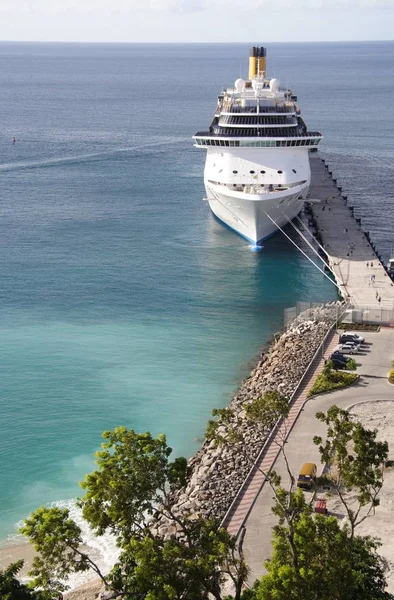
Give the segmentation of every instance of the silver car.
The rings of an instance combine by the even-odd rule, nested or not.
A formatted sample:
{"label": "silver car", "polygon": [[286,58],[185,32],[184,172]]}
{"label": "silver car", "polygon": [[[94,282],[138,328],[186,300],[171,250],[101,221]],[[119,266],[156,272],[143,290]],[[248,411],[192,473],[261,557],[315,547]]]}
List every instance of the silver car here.
{"label": "silver car", "polygon": [[344,344],[340,344],[336,349],[337,350],[343,354],[345,354],[352,355],[357,353],[360,349],[360,345],[348,342]]}

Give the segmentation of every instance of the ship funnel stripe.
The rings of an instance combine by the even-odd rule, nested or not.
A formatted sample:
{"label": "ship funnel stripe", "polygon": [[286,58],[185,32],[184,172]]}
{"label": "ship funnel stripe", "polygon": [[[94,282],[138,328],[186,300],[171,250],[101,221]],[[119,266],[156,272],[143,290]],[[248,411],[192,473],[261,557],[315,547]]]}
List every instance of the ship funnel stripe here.
{"label": "ship funnel stripe", "polygon": [[251,57],[262,58],[266,57],[267,53],[267,51],[265,47],[252,47],[250,50],[250,55]]}

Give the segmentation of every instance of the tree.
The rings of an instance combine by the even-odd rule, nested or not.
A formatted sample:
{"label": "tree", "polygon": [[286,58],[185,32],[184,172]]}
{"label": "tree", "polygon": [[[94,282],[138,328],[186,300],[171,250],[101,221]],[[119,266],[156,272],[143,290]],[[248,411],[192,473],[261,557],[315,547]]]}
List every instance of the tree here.
{"label": "tree", "polygon": [[96,564],[90,559],[88,555],[80,550],[82,543],[82,532],[78,525],[70,518],[68,509],[63,509],[56,507],[50,509],[41,507],[31,514],[24,522],[21,532],[28,537],[39,555],[34,557],[32,568],[29,574],[32,579],[32,586],[44,590],[53,595],[59,594],[68,588],[63,582],[72,572],[84,572],[90,569],[94,570],[97,576],[101,578],[104,584],[108,585],[107,581]]}
{"label": "tree", "polygon": [[[384,466],[388,456],[388,443],[376,441],[377,430],[369,430],[364,428],[361,423],[354,421],[349,412],[334,405],[328,410],[326,415],[321,412],[317,413],[316,417],[327,426],[327,436],[324,441],[320,436],[314,436],[314,443],[319,447],[322,463],[336,468],[331,470],[330,477],[337,493],[346,511],[350,526],[351,536],[353,536],[355,528],[370,515],[374,513],[380,502],[378,496],[383,484]],[[346,490],[357,490],[356,505],[346,497]]]}
{"label": "tree", "polygon": [[45,593],[34,591],[17,579],[17,575],[23,567],[24,561],[21,560],[11,564],[4,570],[0,570],[0,596],[1,600],[47,600]]}
{"label": "tree", "polygon": [[[266,391],[264,395],[253,400],[244,406],[245,420],[254,425],[263,435],[266,435],[279,420],[287,417],[289,412],[289,400],[276,391]],[[224,408],[222,409],[213,409],[212,414],[217,419],[209,421],[206,433],[206,438],[210,441],[215,441],[216,445],[233,445],[243,442],[243,437],[241,431],[243,421],[239,414],[232,408]]]}
{"label": "tree", "polygon": [[[207,598],[209,593],[221,600],[220,585],[226,575],[234,581],[236,591],[236,598],[240,598],[242,585],[247,575],[247,569],[242,556],[236,556],[234,540],[217,522],[191,518],[174,511],[172,507],[175,493],[185,485],[190,474],[185,458],[169,459],[171,451],[163,434],[153,438],[150,433],[139,434],[122,427],[104,433],[102,448],[96,455],[98,468],[81,483],[86,494],[79,502],[83,516],[98,536],[108,531],[115,535],[121,551],[118,561],[110,574],[104,576],[93,560],[81,550],[82,538],[81,531],[66,509],[52,508],[40,508],[26,520],[22,532],[29,537],[38,553],[33,563],[32,575],[35,585],[56,594],[65,589],[64,579],[73,572],[91,569],[98,575],[106,586],[121,596],[139,599],[160,600]],[[167,535],[160,534],[163,529]]]}
{"label": "tree", "polygon": [[375,539],[368,537],[351,537],[346,527],[341,530],[337,518],[314,515],[305,505],[305,510],[300,513],[293,525],[293,541],[297,559],[295,565],[293,551],[289,541],[289,529],[282,524],[274,528],[273,553],[272,558],[265,563],[267,572],[245,597],[253,600],[326,600],[393,600],[393,596],[385,591],[384,563],[376,551],[379,545]]}
{"label": "tree", "polygon": [[[333,405],[326,414],[318,413],[316,417],[327,425],[327,438],[315,437],[314,442],[319,446],[322,462],[335,465],[338,474],[334,477],[336,488],[346,508],[349,522],[342,527],[336,518],[314,514],[311,507],[313,497],[308,503],[302,491],[294,488],[294,478],[291,478],[289,490],[281,487],[281,480],[275,473],[271,473],[269,481],[274,491],[274,513],[278,518],[278,524],[274,527],[273,548],[272,558],[265,563],[267,574],[250,590],[243,596],[244,600],[351,600],[393,600],[394,596],[385,591],[384,563],[377,551],[380,544],[376,538],[355,536],[355,528],[372,512],[379,502],[378,495],[383,483],[383,466],[387,458],[388,450],[387,442],[376,442],[377,432],[365,429],[362,424],[352,420],[348,412]],[[357,508],[350,506],[345,494],[345,489],[357,489]],[[359,513],[364,506],[364,514]]]}

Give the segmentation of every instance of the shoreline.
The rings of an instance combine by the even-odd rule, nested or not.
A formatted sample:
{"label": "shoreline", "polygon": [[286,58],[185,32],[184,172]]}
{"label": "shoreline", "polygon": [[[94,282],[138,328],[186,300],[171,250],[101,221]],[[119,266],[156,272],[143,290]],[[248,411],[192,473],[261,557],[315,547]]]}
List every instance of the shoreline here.
{"label": "shoreline", "polygon": [[[250,426],[245,419],[244,405],[268,391],[275,390],[290,398],[303,376],[315,352],[334,323],[337,315],[338,307],[344,304],[340,301],[323,304],[314,308],[309,308],[297,317],[286,328],[282,328],[263,346],[261,356],[256,358],[249,374],[240,384],[236,393],[227,406],[233,409],[242,422],[241,428],[245,443],[242,452],[236,444],[233,448],[215,447],[214,443],[204,439],[200,448],[189,460],[192,471],[191,478],[185,490],[180,490],[175,501],[176,510],[185,511],[190,514],[200,514],[204,517],[213,516],[222,520],[244,480],[264,441],[261,436],[261,432]],[[6,540],[0,544],[0,569],[21,558],[26,561],[21,573],[22,579],[29,569],[34,556],[34,551],[28,541],[22,544],[19,540],[8,544]],[[160,521],[157,525],[158,532],[163,535],[171,533],[167,524]],[[67,596],[80,587],[86,584],[81,582],[75,585],[67,592]],[[227,431],[223,430],[224,437]]]}
{"label": "shoreline", "polygon": [[[270,432],[262,433],[257,426],[249,423],[246,418],[245,406],[269,391],[276,391],[290,399],[304,376],[315,354],[338,317],[338,308],[345,305],[340,301],[328,303],[307,309],[298,316],[283,330],[278,333],[249,374],[242,382],[238,390],[228,406],[234,413],[230,423],[219,423],[218,433],[226,439],[234,426],[240,434],[242,439],[239,443],[217,446],[214,441],[205,440],[200,449],[189,462],[192,472],[187,486],[176,494],[173,507],[174,512],[195,517],[200,516],[204,518],[214,517],[224,523],[225,517]],[[165,537],[175,534],[174,526],[163,519],[157,523],[155,530]]]}

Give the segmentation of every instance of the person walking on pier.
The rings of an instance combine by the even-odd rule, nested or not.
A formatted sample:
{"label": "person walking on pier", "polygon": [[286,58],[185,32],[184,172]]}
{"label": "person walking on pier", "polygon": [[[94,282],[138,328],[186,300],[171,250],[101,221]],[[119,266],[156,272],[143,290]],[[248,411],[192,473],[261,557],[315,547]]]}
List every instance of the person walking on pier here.
{"label": "person walking on pier", "polygon": [[369,262],[366,263],[367,268],[369,268]]}

